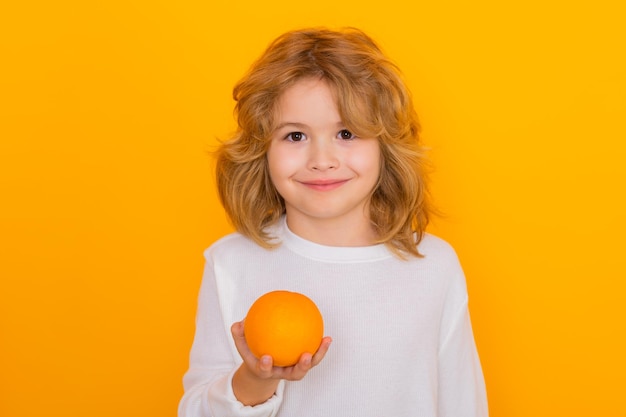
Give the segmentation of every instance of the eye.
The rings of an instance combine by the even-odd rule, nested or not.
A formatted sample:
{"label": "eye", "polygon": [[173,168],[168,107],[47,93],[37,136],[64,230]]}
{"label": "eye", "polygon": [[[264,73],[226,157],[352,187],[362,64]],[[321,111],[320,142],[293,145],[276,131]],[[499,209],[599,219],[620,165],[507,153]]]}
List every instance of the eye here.
{"label": "eye", "polygon": [[353,133],[346,129],[342,129],[338,134],[338,138],[345,140],[350,140],[356,138],[356,137]]}
{"label": "eye", "polygon": [[286,135],[285,139],[289,141],[295,142],[299,142],[305,140],[306,138],[305,134],[301,132],[290,132],[290,133]]}

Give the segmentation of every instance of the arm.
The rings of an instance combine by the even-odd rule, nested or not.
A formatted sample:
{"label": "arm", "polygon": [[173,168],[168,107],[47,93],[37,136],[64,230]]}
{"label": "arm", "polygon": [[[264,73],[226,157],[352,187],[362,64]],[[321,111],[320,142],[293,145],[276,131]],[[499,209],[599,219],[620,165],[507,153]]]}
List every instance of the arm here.
{"label": "arm", "polygon": [[204,273],[199,295],[196,319],[196,330],[190,354],[189,368],[183,379],[185,392],[180,402],[178,412],[179,417],[206,417],[237,416],[264,417],[276,415],[282,399],[282,390],[280,386],[270,399],[257,407],[247,407],[236,399],[232,387],[232,378],[241,361],[233,347],[230,331],[225,325],[220,296],[216,283],[214,264],[209,250],[207,253]]}
{"label": "arm", "polygon": [[440,417],[488,417],[488,409],[484,379],[473,335],[466,299],[453,316],[451,324],[442,341],[439,352],[439,407]]}
{"label": "arm", "polygon": [[190,366],[183,379],[185,393],[179,405],[179,417],[208,417],[235,416],[258,417],[275,416],[282,401],[283,380],[298,380],[304,377],[309,370],[323,359],[330,343],[330,338],[325,338],[319,350],[314,356],[304,354],[297,365],[285,368],[273,367],[270,358],[268,363],[257,360],[249,350],[243,336],[243,323],[236,323],[228,330],[223,309],[230,304],[218,288],[212,254],[210,250],[206,254],[207,259],[199,296],[196,323],[196,331],[190,355]]}

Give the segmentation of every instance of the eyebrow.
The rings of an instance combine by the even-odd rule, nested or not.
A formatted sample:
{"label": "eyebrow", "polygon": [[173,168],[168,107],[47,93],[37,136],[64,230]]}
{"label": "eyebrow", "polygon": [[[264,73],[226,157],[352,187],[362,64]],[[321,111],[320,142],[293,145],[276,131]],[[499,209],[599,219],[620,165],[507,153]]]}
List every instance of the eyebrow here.
{"label": "eyebrow", "polygon": [[[308,128],[309,126],[308,125],[304,123],[294,122],[285,122],[280,124],[275,128],[275,132],[282,129],[286,127],[294,127],[300,129]],[[338,128],[343,127],[341,128],[345,127],[345,125],[342,121],[339,121],[334,124]]]}
{"label": "eyebrow", "polygon": [[275,130],[279,130],[284,128],[287,127],[306,128],[307,126],[306,124],[295,122],[286,122],[278,125]]}

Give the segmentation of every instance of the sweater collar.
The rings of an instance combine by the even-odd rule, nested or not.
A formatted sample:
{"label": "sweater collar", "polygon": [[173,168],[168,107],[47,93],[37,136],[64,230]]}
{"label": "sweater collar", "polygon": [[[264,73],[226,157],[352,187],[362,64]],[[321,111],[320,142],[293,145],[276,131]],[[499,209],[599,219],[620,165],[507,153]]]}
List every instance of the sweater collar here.
{"label": "sweater collar", "polygon": [[276,226],[275,234],[286,248],[300,255],[314,260],[339,263],[350,263],[368,261],[372,262],[394,256],[384,244],[378,244],[370,246],[356,247],[340,247],[323,245],[309,241],[295,234],[288,227],[284,215]]}

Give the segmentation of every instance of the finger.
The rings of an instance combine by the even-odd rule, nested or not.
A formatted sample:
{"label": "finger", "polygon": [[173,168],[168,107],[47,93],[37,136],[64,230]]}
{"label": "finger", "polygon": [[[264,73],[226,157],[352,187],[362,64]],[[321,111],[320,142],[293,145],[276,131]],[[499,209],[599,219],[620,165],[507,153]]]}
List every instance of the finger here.
{"label": "finger", "polygon": [[256,370],[257,375],[262,378],[271,378],[274,373],[274,369],[272,357],[268,355],[263,355],[260,359],[256,360],[255,364]]}
{"label": "finger", "polygon": [[273,360],[270,355],[265,355],[258,359],[249,349],[244,333],[244,321],[234,323],[231,327],[231,332],[237,349],[247,368],[260,378],[271,378],[273,375]]}
{"label": "finger", "polygon": [[231,327],[231,331],[235,346],[240,355],[245,362],[251,363],[257,360],[249,349],[244,335],[244,321],[234,323]]}
{"label": "finger", "polygon": [[294,381],[297,381],[302,379],[312,367],[312,355],[309,353],[303,353],[297,363],[291,367],[287,367],[282,369],[282,378]]}
{"label": "finger", "polygon": [[238,337],[242,337],[244,336],[243,327],[244,321],[242,320],[243,321],[236,322],[232,324],[231,328],[231,332],[234,336]]}
{"label": "finger", "polygon": [[316,353],[313,355],[312,360],[312,366],[315,366],[321,362],[325,356],[333,340],[329,337],[324,337]]}
{"label": "finger", "polygon": [[243,321],[239,321],[241,322],[236,322],[232,324],[231,329],[231,333],[236,347],[239,352],[243,356],[242,351],[247,350],[247,343],[245,342],[245,338],[243,328]]}

